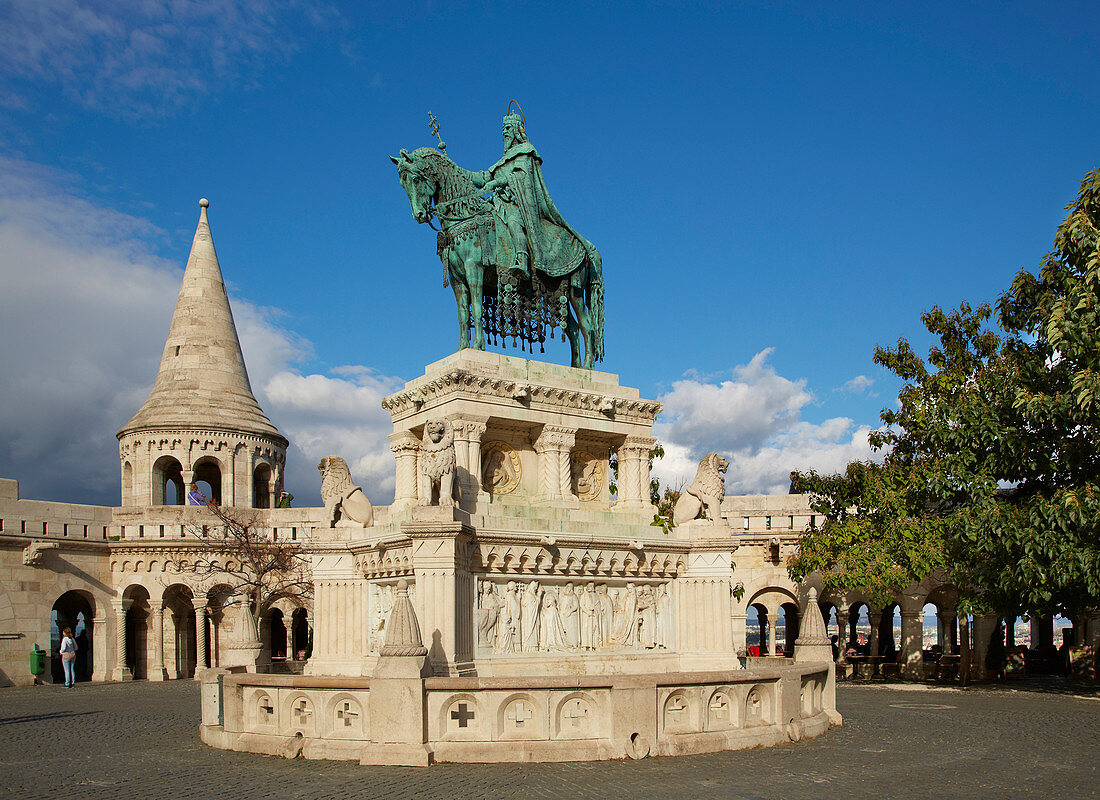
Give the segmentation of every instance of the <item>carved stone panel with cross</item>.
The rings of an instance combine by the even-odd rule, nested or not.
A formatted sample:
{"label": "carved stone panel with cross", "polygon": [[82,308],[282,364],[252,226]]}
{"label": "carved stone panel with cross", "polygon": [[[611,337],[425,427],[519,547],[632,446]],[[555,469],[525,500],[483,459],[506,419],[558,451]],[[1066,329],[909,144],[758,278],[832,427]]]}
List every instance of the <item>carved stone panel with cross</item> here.
{"label": "carved stone panel with cross", "polygon": [[279,720],[279,711],[274,697],[265,690],[251,688],[246,690],[243,700],[246,712],[257,729],[271,731],[275,729]]}
{"label": "carved stone panel with cross", "polygon": [[363,732],[366,728],[365,723],[365,704],[355,697],[345,694],[337,696],[331,707],[331,717],[329,723],[332,736],[344,738],[363,738]]}
{"label": "carved stone panel with cross", "polygon": [[707,731],[727,730],[736,727],[735,711],[730,692],[724,689],[719,689],[711,694],[706,710],[707,722]]}
{"label": "carved stone panel with cross", "polygon": [[687,692],[682,690],[674,692],[667,697],[664,703],[663,728],[666,733],[684,733],[695,732],[699,730],[696,708],[693,697],[689,696]]}
{"label": "carved stone panel with cross", "polygon": [[309,733],[315,730],[316,722],[314,706],[312,700],[299,694],[289,698],[289,706],[283,706],[289,712],[285,721],[287,732],[298,732]]}
{"label": "carved stone panel with cross", "polygon": [[498,704],[498,723],[499,739],[548,739],[546,731],[547,711],[546,707],[547,697],[545,693],[536,693],[528,696],[502,695],[495,699]]}
{"label": "carved stone panel with cross", "polygon": [[449,740],[477,740],[489,738],[483,707],[481,699],[475,700],[472,696],[460,694],[445,696],[440,706],[440,719],[443,738]]}
{"label": "carved stone panel with cross", "polygon": [[564,696],[564,701],[560,695],[553,702],[556,716],[555,725],[556,738],[569,739],[597,738],[603,726],[600,717],[601,706],[591,694],[574,692]]}

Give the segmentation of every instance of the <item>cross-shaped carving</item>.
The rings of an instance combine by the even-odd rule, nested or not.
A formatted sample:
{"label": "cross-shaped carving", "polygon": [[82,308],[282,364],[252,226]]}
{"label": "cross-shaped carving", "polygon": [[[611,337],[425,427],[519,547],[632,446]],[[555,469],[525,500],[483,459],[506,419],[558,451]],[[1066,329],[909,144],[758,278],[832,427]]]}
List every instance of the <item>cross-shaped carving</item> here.
{"label": "cross-shaped carving", "polygon": [[748,695],[748,709],[750,714],[757,717],[760,713],[761,709],[760,710],[761,700],[759,694],[755,689]]}
{"label": "cross-shaped carving", "polygon": [[675,696],[667,707],[667,711],[673,713],[678,713],[688,710],[681,696]]}
{"label": "cross-shaped carving", "polygon": [[585,704],[581,700],[577,699],[570,702],[563,714],[563,716],[571,721],[572,727],[578,728],[581,722],[587,720],[588,714],[588,710]]}
{"label": "cross-shaped carving", "polygon": [[267,716],[272,716],[274,712],[274,708],[270,702],[269,698],[265,697],[260,701],[259,707],[262,712]]}
{"label": "cross-shaped carving", "polygon": [[301,699],[293,706],[293,713],[296,717],[299,725],[305,725],[312,713],[308,703],[305,699]]}
{"label": "cross-shaped carving", "polygon": [[712,699],[709,707],[715,718],[724,720],[728,719],[729,705],[727,698],[721,694],[716,694]]}
{"label": "cross-shaped carving", "polygon": [[349,727],[353,724],[355,720],[359,715],[358,711],[353,710],[350,702],[345,701],[336,713],[337,718],[343,720],[344,726]]}
{"label": "cross-shaped carving", "polygon": [[533,712],[521,699],[512,704],[507,714],[507,718],[512,721],[516,727],[525,727],[525,721],[533,717]]}
{"label": "cross-shaped carving", "polygon": [[468,727],[468,722],[474,718],[475,714],[472,710],[468,710],[467,703],[458,703],[458,710],[452,710],[450,715],[452,720],[457,720],[459,728],[464,728]]}

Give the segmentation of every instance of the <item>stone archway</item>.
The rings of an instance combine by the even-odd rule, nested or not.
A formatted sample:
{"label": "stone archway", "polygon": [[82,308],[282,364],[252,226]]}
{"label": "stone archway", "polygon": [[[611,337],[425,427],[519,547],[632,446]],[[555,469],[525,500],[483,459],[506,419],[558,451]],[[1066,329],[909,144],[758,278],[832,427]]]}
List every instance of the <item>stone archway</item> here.
{"label": "stone archway", "polygon": [[61,662],[58,653],[60,646],[62,629],[71,628],[77,644],[77,652],[75,670],[77,681],[90,681],[93,669],[93,652],[92,648],[93,622],[95,615],[95,607],[94,598],[88,593],[76,590],[70,590],[61,595],[54,604],[51,610],[51,627],[49,658],[51,678],[53,683],[64,683]]}
{"label": "stone archway", "polygon": [[190,678],[194,676],[197,663],[197,645],[195,611],[191,588],[181,584],[172,584],[163,593],[164,637],[164,667],[172,678]]}
{"label": "stone archway", "polygon": [[150,669],[149,624],[151,614],[150,597],[146,587],[134,584],[125,591],[124,598],[129,601],[125,613],[125,664],[134,679],[148,679]]}

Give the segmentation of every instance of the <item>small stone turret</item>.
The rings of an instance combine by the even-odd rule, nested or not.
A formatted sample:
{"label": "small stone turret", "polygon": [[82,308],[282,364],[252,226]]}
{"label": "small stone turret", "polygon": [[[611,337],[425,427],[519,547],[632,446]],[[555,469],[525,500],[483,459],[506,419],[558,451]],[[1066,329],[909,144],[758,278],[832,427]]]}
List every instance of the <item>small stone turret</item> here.
{"label": "small stone turret", "polygon": [[794,660],[802,662],[821,661],[832,662],[832,652],[822,612],[818,603],[818,594],[816,588],[809,586],[805,610],[800,621],[799,635],[795,643],[794,654]]}
{"label": "small stone turret", "polygon": [[200,201],[200,215],[154,388],[142,407],[119,431],[123,506],[183,505],[191,483],[203,481],[205,492],[224,506],[270,507],[280,487],[288,442],[262,411],[253,395],[207,217],[208,200]]}
{"label": "small stone turret", "polygon": [[386,641],[380,651],[381,657],[410,657],[425,656],[428,652],[422,641],[418,622],[408,594],[408,586],[406,580],[400,580],[397,584],[397,593],[386,628]]}

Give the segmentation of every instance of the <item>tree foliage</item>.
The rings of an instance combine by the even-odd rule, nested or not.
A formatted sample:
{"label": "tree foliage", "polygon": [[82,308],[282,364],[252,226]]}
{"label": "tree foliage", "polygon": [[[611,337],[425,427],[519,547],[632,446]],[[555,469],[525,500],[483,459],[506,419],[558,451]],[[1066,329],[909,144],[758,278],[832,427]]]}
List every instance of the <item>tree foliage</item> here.
{"label": "tree foliage", "polygon": [[243,602],[249,604],[257,618],[280,597],[290,597],[302,601],[311,597],[313,587],[310,563],[299,541],[275,539],[271,530],[263,526],[260,516],[254,512],[211,504],[207,507],[213,518],[213,524],[194,524],[189,527],[189,534],[202,542],[202,551],[191,563],[190,568],[203,584],[228,586],[230,590],[227,599],[229,603]]}
{"label": "tree foliage", "polygon": [[1000,335],[990,327],[992,308],[965,304],[948,313],[936,307],[922,315],[923,324],[939,341],[922,360],[904,338],[894,348],[877,348],[873,360],[903,380],[897,408],[882,411],[884,427],[872,434],[872,446],[885,452],[883,464],[852,463],[843,475],[822,476],[812,472],[798,476],[825,523],[804,538],[800,555],[789,567],[796,578],[820,569],[828,586],[866,587],[879,601],[941,567],[969,601],[991,610],[1074,614],[1100,600],[1100,354],[1100,170],[1088,174],[1037,274],[1022,269],[996,304]]}

